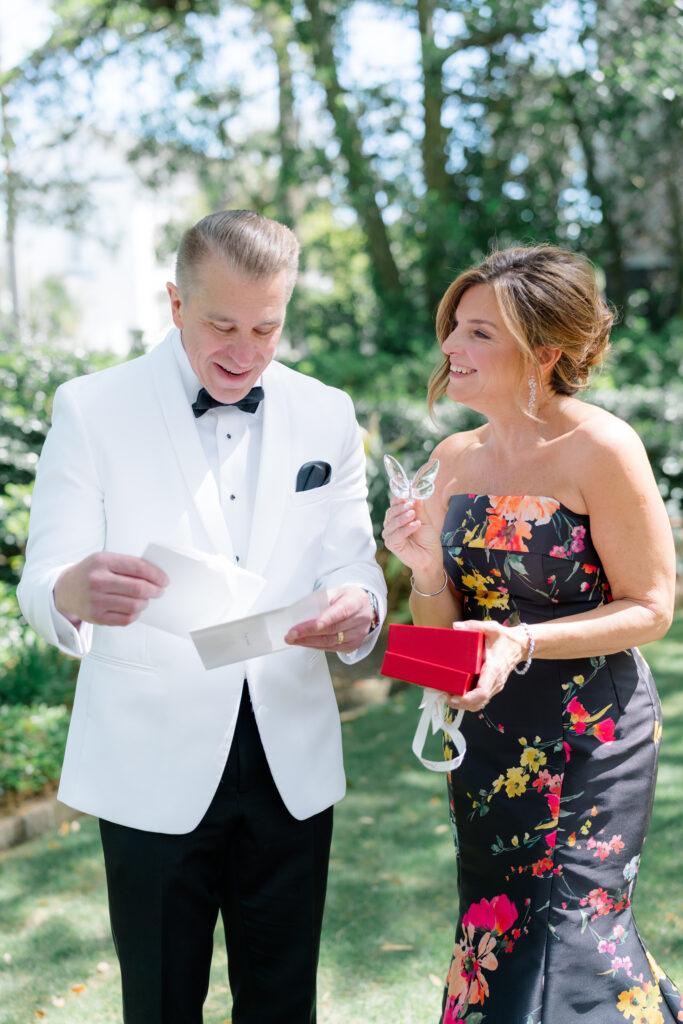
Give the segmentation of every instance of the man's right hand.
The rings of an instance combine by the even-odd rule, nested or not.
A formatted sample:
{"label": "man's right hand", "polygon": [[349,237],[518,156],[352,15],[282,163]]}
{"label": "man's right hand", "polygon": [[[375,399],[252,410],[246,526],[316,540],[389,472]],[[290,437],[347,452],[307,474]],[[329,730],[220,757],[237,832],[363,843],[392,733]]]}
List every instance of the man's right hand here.
{"label": "man's right hand", "polygon": [[99,552],[64,570],[58,579],[54,589],[54,597],[56,609],[77,627],[83,621],[102,625],[123,626],[133,623],[147,606],[150,599],[160,597],[169,582],[166,573],[142,558],[108,552]]}

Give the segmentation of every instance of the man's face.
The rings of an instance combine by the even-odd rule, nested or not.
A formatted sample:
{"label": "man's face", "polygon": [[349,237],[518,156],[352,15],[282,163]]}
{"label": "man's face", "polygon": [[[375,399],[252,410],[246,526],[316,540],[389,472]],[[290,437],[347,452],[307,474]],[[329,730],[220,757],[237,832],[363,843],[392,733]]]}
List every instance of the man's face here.
{"label": "man's face", "polygon": [[182,343],[194,372],[203,386],[215,400],[226,403],[236,402],[246,395],[274,356],[284,323],[288,288],[287,272],[283,269],[271,278],[257,281],[229,267],[218,258],[207,257],[195,270],[190,294],[181,296],[176,285],[167,283],[174,324],[181,330]]}

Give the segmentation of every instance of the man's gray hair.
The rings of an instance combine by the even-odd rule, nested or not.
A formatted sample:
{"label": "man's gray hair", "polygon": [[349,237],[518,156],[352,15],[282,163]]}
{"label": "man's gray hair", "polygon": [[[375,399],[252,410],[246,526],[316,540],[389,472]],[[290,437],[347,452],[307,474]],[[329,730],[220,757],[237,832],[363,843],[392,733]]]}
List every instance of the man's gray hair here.
{"label": "man's gray hair", "polygon": [[217,257],[231,268],[255,280],[271,278],[282,270],[287,272],[288,288],[287,299],[291,296],[298,272],[299,244],[293,232],[286,226],[262,215],[248,210],[229,210],[208,215],[184,233],[181,239],[176,260],[176,283],[182,296],[191,295],[196,279],[196,272],[206,258]]}

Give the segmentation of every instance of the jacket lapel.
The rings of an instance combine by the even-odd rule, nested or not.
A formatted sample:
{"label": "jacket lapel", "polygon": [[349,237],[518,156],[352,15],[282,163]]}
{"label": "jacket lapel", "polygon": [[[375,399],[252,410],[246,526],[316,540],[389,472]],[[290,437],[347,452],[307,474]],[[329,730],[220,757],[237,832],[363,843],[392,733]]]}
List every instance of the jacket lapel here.
{"label": "jacket lapel", "polygon": [[148,366],[151,374],[152,382],[179,466],[202,523],[215,550],[230,557],[234,555],[233,547],[220,503],[217,485],[204,453],[195,424],[191,406],[187,399],[171,343],[172,331],[162,343],[150,352]]}
{"label": "jacket lapel", "polygon": [[288,503],[290,492],[294,487],[294,481],[289,481],[290,465],[291,425],[288,393],[281,378],[281,367],[276,363],[271,363],[262,376],[265,395],[263,406],[263,426],[260,461],[253,516],[251,527],[247,566],[250,571],[263,575],[279,530],[279,525]]}

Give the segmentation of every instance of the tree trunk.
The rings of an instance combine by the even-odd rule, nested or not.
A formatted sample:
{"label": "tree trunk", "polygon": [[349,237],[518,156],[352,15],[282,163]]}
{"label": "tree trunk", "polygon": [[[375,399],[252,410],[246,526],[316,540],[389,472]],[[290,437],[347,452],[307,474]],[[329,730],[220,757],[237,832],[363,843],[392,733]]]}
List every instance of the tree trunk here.
{"label": "tree trunk", "polygon": [[590,130],[583,121],[579,112],[576,98],[566,80],[562,80],[561,87],[565,97],[570,119],[576,129],[586,162],[586,180],[590,191],[600,199],[606,236],[607,248],[606,270],[609,281],[610,298],[614,301],[620,310],[625,310],[628,294],[622,237],[618,219],[615,213],[609,189],[601,182],[597,172],[597,157]]}
{"label": "tree trunk", "polygon": [[402,285],[399,272],[390,247],[388,235],[377,200],[378,187],[370,167],[362,152],[362,135],[357,122],[346,101],[346,95],[339,81],[335,60],[333,42],[334,13],[328,9],[324,0],[305,0],[305,5],[310,17],[311,47],[316,77],[325,90],[327,108],[333,119],[342,154],[346,162],[350,202],[357,214],[366,238],[376,288],[381,299],[403,300]]}
{"label": "tree trunk", "polygon": [[672,227],[670,248],[672,263],[672,271],[671,308],[666,312],[672,316],[679,315],[683,310],[683,218],[681,206],[678,175],[681,167],[673,167],[666,176],[666,184]]}
{"label": "tree trunk", "polygon": [[2,153],[4,164],[5,244],[7,262],[8,284],[11,301],[11,318],[18,336],[20,329],[20,321],[21,315],[16,264],[16,225],[17,215],[16,192],[14,182],[14,173],[12,165],[12,140],[8,120],[7,99],[4,87],[0,84],[0,133]]}
{"label": "tree trunk", "polygon": [[442,113],[445,101],[442,72],[445,55],[437,46],[434,38],[433,17],[437,0],[417,0],[418,19],[421,45],[421,66],[423,86],[424,130],[422,145],[422,158],[426,192],[423,202],[426,230],[423,245],[423,262],[428,316],[433,317],[444,290],[443,276],[448,262],[450,217],[444,215],[455,202],[452,178],[447,171],[447,132],[442,124]]}
{"label": "tree trunk", "polygon": [[293,74],[288,46],[291,41],[292,18],[285,14],[279,4],[269,0],[258,7],[258,16],[265,30],[270,36],[277,66],[278,78],[278,123],[276,132],[280,154],[280,164],[274,199],[276,219],[293,227],[301,211],[297,209],[296,196],[301,191],[297,188],[299,159],[298,128],[294,104]]}
{"label": "tree trunk", "polygon": [[446,169],[446,155],[447,133],[442,124],[442,112],[445,100],[442,77],[442,71],[445,55],[437,46],[434,39],[433,18],[437,0],[417,0],[417,7],[421,46],[421,63],[423,84],[424,130],[422,146],[423,166],[427,190],[436,193],[442,203],[447,203],[452,196],[452,183]]}

